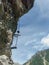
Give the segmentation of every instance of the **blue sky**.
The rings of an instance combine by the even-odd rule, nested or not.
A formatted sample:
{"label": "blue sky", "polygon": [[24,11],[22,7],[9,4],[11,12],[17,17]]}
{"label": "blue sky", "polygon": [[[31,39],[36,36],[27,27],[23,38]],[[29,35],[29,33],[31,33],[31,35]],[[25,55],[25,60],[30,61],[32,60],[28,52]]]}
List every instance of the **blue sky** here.
{"label": "blue sky", "polygon": [[[34,6],[28,13],[24,15],[19,19],[20,31],[20,35],[21,35],[18,39],[17,45],[17,49],[13,50],[12,51],[12,58],[14,62],[18,62],[18,63],[22,64],[27,61],[27,60],[31,58],[31,56],[32,56],[37,52],[41,50],[43,50],[49,48],[49,0],[35,0]],[[13,44],[17,43],[16,42],[16,38],[14,38]]]}

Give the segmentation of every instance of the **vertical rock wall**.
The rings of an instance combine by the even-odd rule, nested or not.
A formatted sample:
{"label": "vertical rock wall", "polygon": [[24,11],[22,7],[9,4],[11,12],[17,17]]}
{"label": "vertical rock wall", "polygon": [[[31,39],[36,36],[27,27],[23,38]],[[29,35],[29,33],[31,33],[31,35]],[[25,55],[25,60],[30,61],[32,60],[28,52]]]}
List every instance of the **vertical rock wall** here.
{"label": "vertical rock wall", "polygon": [[[0,65],[2,65],[2,61],[4,58],[3,65],[5,65],[4,62],[5,60],[6,63],[8,62],[6,62],[5,57],[8,57],[8,60],[12,59],[11,58],[11,47],[13,36],[17,28],[17,22],[19,18],[20,17],[27,12],[33,7],[34,1],[35,0],[1,0],[0,7]],[[8,65],[8,64],[5,64],[7,65]],[[2,57],[2,55],[3,55],[3,56]],[[1,60],[1,58],[2,58],[2,59]]]}

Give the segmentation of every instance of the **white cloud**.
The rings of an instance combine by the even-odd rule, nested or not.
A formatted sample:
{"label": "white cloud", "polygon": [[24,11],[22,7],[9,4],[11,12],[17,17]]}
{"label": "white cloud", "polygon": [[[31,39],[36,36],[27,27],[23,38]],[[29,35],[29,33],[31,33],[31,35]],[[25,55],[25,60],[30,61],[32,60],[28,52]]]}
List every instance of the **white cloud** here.
{"label": "white cloud", "polygon": [[41,44],[42,43],[47,46],[49,46],[49,33],[47,36],[42,38],[41,40]]}
{"label": "white cloud", "polygon": [[27,41],[25,44],[26,46],[32,43],[38,41],[35,39],[34,39]]}

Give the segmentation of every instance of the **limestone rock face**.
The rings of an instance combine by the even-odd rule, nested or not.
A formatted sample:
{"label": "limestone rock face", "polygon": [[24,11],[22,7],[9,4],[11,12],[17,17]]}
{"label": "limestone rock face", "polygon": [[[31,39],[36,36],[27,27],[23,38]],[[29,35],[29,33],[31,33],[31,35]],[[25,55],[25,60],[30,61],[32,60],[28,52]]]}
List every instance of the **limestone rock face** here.
{"label": "limestone rock face", "polygon": [[7,56],[3,55],[1,55],[0,58],[0,65],[9,65],[13,64],[13,61],[8,58]]}
{"label": "limestone rock face", "polygon": [[0,65],[21,65],[18,63],[13,63],[13,62],[10,58],[5,55],[1,55],[0,58]]}
{"label": "limestone rock face", "polygon": [[13,64],[16,65],[21,65],[23,64],[15,63]]}
{"label": "limestone rock face", "polygon": [[[0,55],[5,55],[10,58],[11,54],[11,47],[10,49],[12,42],[13,36],[15,32],[17,29],[17,23],[19,19],[22,15],[26,13],[33,7],[34,1],[35,0],[1,0],[0,5]],[[1,64],[1,63],[0,62],[0,64]]]}

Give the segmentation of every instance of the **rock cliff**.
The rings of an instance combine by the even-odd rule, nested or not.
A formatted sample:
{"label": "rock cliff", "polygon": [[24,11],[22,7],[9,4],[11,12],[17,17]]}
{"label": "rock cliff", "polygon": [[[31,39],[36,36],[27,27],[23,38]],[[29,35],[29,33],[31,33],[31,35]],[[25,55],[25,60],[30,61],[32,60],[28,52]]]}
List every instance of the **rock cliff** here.
{"label": "rock cliff", "polygon": [[[1,0],[0,3],[0,55],[2,58],[2,55],[6,55],[10,60],[11,56],[11,47],[13,36],[15,32],[17,29],[17,24],[19,23],[17,23],[19,19],[22,15],[26,13],[33,7],[34,1],[35,0]],[[2,64],[0,60],[0,65]],[[6,63],[6,65],[7,65],[7,64]]]}

